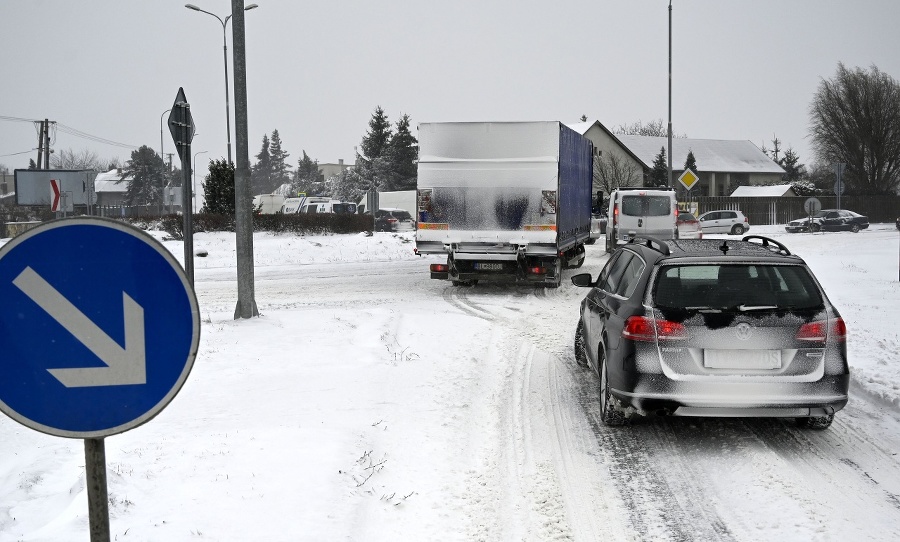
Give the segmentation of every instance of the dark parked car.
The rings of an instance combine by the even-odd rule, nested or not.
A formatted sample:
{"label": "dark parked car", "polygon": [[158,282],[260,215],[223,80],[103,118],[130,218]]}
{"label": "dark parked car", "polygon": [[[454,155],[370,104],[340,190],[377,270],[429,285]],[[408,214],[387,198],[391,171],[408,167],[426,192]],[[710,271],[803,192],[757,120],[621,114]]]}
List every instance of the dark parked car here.
{"label": "dark parked car", "polygon": [[662,240],[640,237],[616,250],[595,281],[589,273],[572,276],[574,285],[592,288],[581,304],[580,316],[575,335],[575,359],[599,374],[601,419],[608,425],[622,425],[633,413],[684,416],[793,417],[802,426],[823,429],[831,425],[834,414],[847,404],[849,380],[845,323],[804,261],[778,242],[753,234],[740,240]]}
{"label": "dark parked car", "polygon": [[380,209],[376,211],[375,222],[375,227],[376,231],[386,232],[415,231],[415,222],[410,213],[405,210],[399,209]]}
{"label": "dark parked car", "polygon": [[808,231],[812,232],[825,231],[851,231],[856,233],[869,227],[869,221],[867,217],[848,210],[836,209],[826,209],[818,212],[808,218],[799,219],[789,222],[785,227],[786,231],[791,233],[804,232]]}

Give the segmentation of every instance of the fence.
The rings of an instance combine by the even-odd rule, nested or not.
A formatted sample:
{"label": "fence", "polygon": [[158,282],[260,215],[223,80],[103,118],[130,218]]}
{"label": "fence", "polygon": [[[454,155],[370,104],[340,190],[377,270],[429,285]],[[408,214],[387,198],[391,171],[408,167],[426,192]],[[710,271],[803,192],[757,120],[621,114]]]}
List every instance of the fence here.
{"label": "fence", "polygon": [[[751,225],[779,225],[807,216],[803,206],[808,197],[736,197],[718,196],[716,197],[700,197],[695,200],[698,206],[698,214],[713,210],[740,210],[747,216]],[[870,223],[893,223],[900,214],[900,196],[841,196],[840,208],[847,209],[868,217]],[[823,209],[837,208],[837,196],[815,196],[821,203]]]}

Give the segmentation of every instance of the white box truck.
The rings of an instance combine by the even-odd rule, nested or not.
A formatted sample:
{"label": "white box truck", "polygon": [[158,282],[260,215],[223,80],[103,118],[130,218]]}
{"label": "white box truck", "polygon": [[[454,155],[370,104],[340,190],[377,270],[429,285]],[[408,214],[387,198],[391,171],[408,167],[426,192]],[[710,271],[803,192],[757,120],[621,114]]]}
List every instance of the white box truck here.
{"label": "white box truck", "polygon": [[592,146],[590,141],[558,121],[540,122],[488,122],[422,123],[418,129],[419,148],[416,252],[420,254],[446,254],[446,262],[430,265],[431,278],[452,281],[454,285],[474,284],[480,281],[515,281],[550,287],[559,287],[562,268],[581,266],[590,232],[592,165]]}

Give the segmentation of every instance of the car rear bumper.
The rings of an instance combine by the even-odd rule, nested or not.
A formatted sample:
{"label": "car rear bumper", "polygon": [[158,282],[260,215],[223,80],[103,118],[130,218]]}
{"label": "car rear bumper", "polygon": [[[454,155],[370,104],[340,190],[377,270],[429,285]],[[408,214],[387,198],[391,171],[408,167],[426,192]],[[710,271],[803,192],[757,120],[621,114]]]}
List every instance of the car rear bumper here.
{"label": "car rear bumper", "polygon": [[611,390],[612,394],[625,404],[645,413],[660,413],[683,416],[738,417],[792,417],[815,416],[830,414],[842,409],[848,402],[849,375],[828,375],[815,382],[674,382],[662,375],[640,375],[633,391]]}

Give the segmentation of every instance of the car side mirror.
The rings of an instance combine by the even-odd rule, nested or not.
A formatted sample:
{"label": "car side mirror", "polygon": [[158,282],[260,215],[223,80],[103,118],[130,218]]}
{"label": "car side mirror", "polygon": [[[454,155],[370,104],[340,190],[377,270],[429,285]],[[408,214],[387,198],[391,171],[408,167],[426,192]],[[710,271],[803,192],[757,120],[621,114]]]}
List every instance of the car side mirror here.
{"label": "car side mirror", "polygon": [[593,287],[594,283],[592,279],[591,274],[587,273],[580,273],[582,274],[577,274],[571,277],[572,284],[579,287]]}

